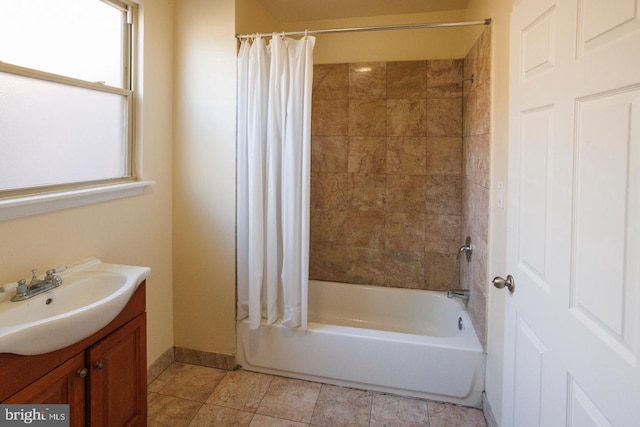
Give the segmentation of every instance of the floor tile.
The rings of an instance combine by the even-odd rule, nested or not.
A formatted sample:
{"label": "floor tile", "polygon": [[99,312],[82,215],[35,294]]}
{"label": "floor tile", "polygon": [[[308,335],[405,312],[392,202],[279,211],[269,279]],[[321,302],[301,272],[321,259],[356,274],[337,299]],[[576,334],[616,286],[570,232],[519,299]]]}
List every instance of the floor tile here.
{"label": "floor tile", "polygon": [[176,367],[177,363],[173,363],[152,381],[148,386],[148,392],[158,392],[169,383],[171,379],[176,373],[178,371]]}
{"label": "floor tile", "polygon": [[249,427],[306,427],[310,424],[303,423],[266,416],[257,414],[254,417]]}
{"label": "floor tile", "polygon": [[427,427],[487,427],[481,410],[454,405],[299,380],[241,370],[228,371],[181,363],[174,363],[149,385],[148,400],[148,426],[195,427],[203,426],[286,427],[316,426],[337,427],[343,426],[400,427],[422,426]]}
{"label": "floor tile", "polygon": [[273,378],[272,376],[263,374],[240,370],[228,372],[216,388],[207,401],[207,403],[253,412],[257,410],[261,401],[266,393]]}
{"label": "floor tile", "polygon": [[358,390],[330,385],[322,385],[311,421],[311,425],[336,427],[347,426],[369,426],[371,411],[372,393],[367,391]]}
{"label": "floor tile", "polygon": [[386,427],[397,426],[408,427],[429,426],[427,402],[422,400],[375,393],[373,397],[370,427]]}
{"label": "floor tile", "polygon": [[216,405],[204,404],[197,413],[196,415],[189,425],[189,427],[248,427],[250,424],[253,417],[253,413],[238,410],[219,406]]}
{"label": "floor tile", "polygon": [[148,391],[147,394],[147,404],[150,405],[152,401],[156,399],[160,396],[159,394],[154,392]]}
{"label": "floor tile", "polygon": [[274,377],[257,411],[258,414],[266,415],[289,420],[307,423],[311,420],[316,402],[321,388],[321,384],[304,381],[278,377]]}
{"label": "floor tile", "polygon": [[179,427],[188,426],[190,422],[196,414],[202,405],[202,403],[154,393],[148,393],[148,418],[147,423],[148,427],[162,426]]}
{"label": "floor tile", "polygon": [[[152,383],[152,391],[167,395],[201,402],[205,402],[210,396],[218,384],[224,377],[227,371],[195,365],[179,363],[175,363],[166,371],[167,375],[161,374],[157,380]],[[159,380],[165,384],[157,390],[154,383]]]}
{"label": "floor tile", "polygon": [[429,427],[449,427],[453,426],[460,427],[486,427],[486,423],[482,411],[478,409],[470,408],[449,404],[432,402],[428,402],[429,422]]}

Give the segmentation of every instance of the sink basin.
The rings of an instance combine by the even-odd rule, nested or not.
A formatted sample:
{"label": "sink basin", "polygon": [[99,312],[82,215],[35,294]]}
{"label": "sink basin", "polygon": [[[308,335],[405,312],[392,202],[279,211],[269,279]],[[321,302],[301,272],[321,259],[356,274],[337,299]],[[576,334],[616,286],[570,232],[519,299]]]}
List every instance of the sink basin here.
{"label": "sink basin", "polygon": [[0,303],[0,353],[11,353],[23,355],[35,355],[54,351],[75,343],[93,334],[108,324],[120,313],[142,281],[150,275],[149,267],[141,267],[103,263],[96,258],[68,269],[59,275],[63,280],[63,285],[24,301],[14,302],[8,301],[13,292]]}

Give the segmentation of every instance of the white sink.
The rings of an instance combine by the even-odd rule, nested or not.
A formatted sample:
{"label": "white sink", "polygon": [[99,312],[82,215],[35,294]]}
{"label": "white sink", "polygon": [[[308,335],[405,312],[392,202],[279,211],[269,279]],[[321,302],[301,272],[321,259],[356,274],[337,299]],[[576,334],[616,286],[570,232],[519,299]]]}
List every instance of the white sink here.
{"label": "white sink", "polygon": [[12,303],[8,298],[15,293],[10,291],[0,304],[0,353],[11,353],[23,355],[35,355],[54,351],[75,343],[93,334],[108,324],[120,313],[142,281],[149,276],[151,268],[103,263],[96,258],[68,269],[59,275],[63,280],[63,285],[26,300]]}

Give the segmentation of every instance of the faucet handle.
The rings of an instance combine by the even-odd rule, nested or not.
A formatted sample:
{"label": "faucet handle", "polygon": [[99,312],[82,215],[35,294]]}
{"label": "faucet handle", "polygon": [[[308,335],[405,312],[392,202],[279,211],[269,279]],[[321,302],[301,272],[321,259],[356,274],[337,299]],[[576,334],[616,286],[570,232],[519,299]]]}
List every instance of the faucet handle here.
{"label": "faucet handle", "polygon": [[470,236],[466,237],[465,245],[460,247],[460,248],[456,255],[456,259],[460,259],[461,254],[465,253],[467,261],[467,262],[471,262],[473,252],[473,248]]}
{"label": "faucet handle", "polygon": [[54,268],[53,269],[47,270],[46,275],[50,277],[51,276],[55,274],[64,272],[67,268],[67,266],[63,265],[61,265]]}
{"label": "faucet handle", "polygon": [[67,267],[65,266],[58,266],[58,267],[51,269],[46,272],[46,275],[45,280],[51,281],[54,285],[55,287],[59,286],[63,283],[63,279],[59,276],[55,274],[58,273],[65,271]]}
{"label": "faucet handle", "polygon": [[23,295],[27,293],[27,289],[26,280],[24,279],[22,279],[17,282],[18,285],[16,289],[16,295]]}

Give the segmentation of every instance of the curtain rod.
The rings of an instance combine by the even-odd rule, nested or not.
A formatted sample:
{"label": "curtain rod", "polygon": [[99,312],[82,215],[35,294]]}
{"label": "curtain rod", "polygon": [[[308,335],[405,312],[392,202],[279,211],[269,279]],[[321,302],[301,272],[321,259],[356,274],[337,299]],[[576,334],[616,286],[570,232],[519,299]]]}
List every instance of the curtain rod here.
{"label": "curtain rod", "polygon": [[[274,34],[286,36],[339,33],[354,32],[377,31],[397,30],[418,29],[432,28],[455,27],[464,26],[487,25],[491,23],[492,19],[485,19],[483,20],[471,21],[449,22],[401,25],[376,26],[341,28],[299,31],[285,32],[274,32]],[[235,36],[238,39],[246,39],[255,37],[258,34],[239,34]],[[265,34],[261,33],[260,35],[267,37],[271,37],[271,34]]]}

